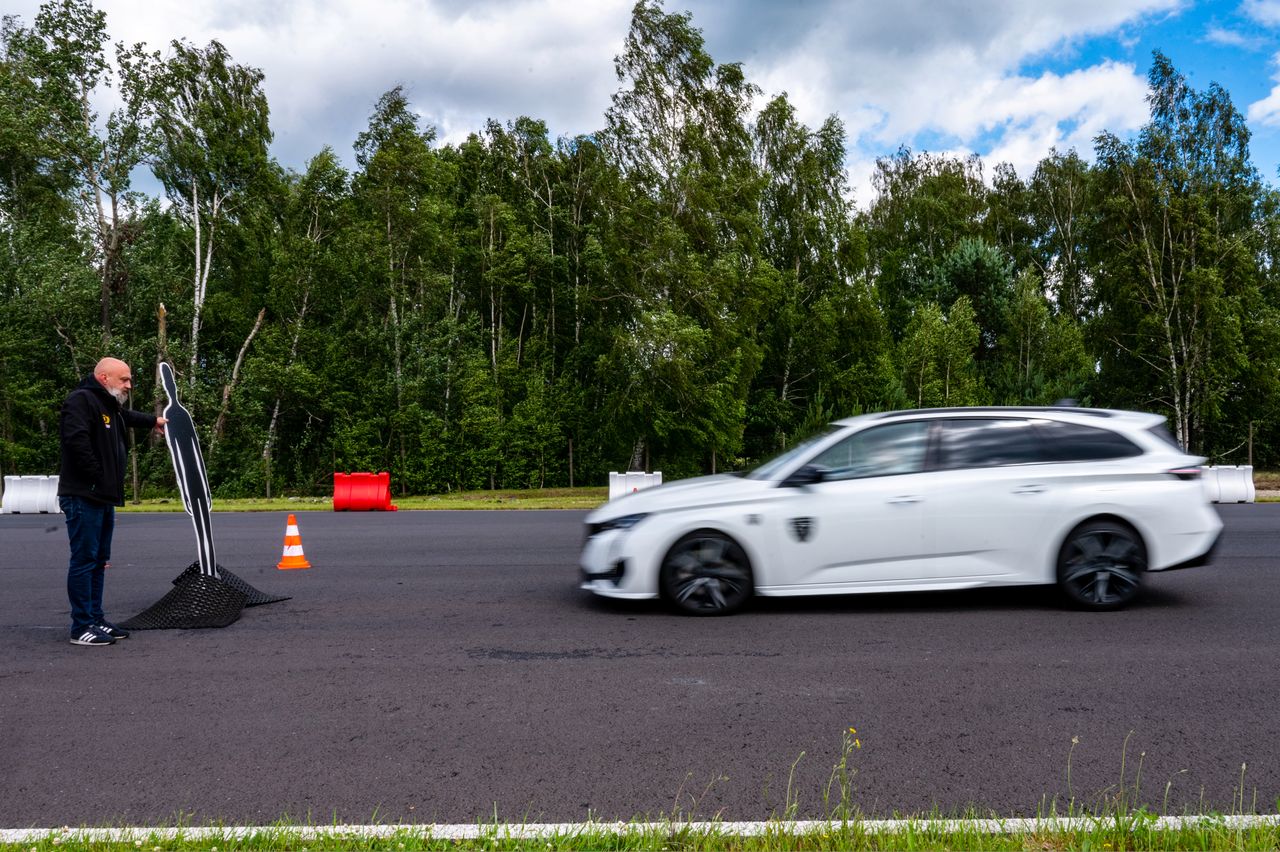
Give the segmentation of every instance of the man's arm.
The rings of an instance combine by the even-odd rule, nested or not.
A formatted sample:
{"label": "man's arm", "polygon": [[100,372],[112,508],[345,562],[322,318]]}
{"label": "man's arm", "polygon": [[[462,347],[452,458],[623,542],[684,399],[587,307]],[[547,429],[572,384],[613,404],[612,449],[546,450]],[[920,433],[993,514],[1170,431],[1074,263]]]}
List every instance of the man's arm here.
{"label": "man's arm", "polygon": [[127,409],[121,409],[125,424],[132,428],[153,428],[158,432],[163,433],[167,421],[165,417]]}
{"label": "man's arm", "polygon": [[144,428],[148,429],[162,426],[166,419],[149,413],[137,411],[129,409],[121,409],[125,425],[134,428]]}

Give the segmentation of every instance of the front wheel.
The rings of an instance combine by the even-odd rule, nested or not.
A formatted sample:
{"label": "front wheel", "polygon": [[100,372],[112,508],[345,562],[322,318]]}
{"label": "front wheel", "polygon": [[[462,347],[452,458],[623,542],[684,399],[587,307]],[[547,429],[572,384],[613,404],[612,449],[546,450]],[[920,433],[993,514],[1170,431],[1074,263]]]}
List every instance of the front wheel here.
{"label": "front wheel", "polygon": [[753,594],[753,581],[750,565],[745,552],[736,541],[716,531],[698,531],[682,537],[668,552],[661,565],[659,581],[663,597],[684,613],[695,615],[723,615],[737,611]]}
{"label": "front wheel", "polygon": [[1119,609],[1129,604],[1138,596],[1147,564],[1145,547],[1139,535],[1131,527],[1111,521],[1095,521],[1081,525],[1070,534],[1060,552],[1057,572],[1059,586],[1070,601],[1081,608],[1098,611]]}

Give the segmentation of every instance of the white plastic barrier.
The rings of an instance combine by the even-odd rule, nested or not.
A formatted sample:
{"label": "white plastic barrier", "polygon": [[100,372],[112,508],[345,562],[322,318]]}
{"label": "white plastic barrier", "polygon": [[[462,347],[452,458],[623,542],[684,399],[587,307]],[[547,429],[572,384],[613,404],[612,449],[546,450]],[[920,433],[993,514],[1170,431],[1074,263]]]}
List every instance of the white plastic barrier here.
{"label": "white plastic barrier", "polygon": [[1206,491],[1211,501],[1221,503],[1251,503],[1255,501],[1256,493],[1252,473],[1253,468],[1250,464],[1241,466],[1210,466],[1205,468]]}
{"label": "white plastic barrier", "polygon": [[58,476],[5,476],[3,496],[0,508],[4,513],[62,513],[57,498]]}
{"label": "white plastic barrier", "polygon": [[609,499],[611,500],[623,495],[647,488],[662,484],[662,475],[659,470],[652,473],[638,472],[628,472],[624,473],[610,472],[609,477]]}
{"label": "white plastic barrier", "polygon": [[1202,468],[1201,481],[1204,493],[1210,502],[1217,503],[1221,501],[1221,489],[1217,469],[1211,466],[1206,466]]}

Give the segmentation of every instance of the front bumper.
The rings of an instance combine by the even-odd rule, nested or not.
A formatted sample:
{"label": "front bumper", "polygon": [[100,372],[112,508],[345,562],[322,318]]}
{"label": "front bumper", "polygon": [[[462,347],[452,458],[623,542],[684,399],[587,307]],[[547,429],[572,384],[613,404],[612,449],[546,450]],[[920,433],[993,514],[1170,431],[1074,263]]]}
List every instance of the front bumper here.
{"label": "front bumper", "polygon": [[643,599],[656,597],[656,585],[639,576],[642,566],[633,553],[627,551],[628,540],[634,545],[633,534],[627,530],[608,530],[591,535],[586,541],[579,561],[580,575],[580,588],[607,597],[633,599]]}

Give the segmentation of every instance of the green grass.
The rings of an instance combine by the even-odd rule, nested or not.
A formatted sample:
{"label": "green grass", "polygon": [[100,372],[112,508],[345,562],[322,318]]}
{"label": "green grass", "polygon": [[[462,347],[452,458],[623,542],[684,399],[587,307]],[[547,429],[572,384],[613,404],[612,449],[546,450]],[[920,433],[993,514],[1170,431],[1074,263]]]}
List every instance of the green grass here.
{"label": "green grass", "polygon": [[31,834],[21,841],[0,843],[0,850],[105,850],[204,850],[262,852],[269,850],[387,850],[391,852],[446,850],[701,850],[708,852],[779,850],[981,849],[986,850],[1161,850],[1184,849],[1219,850],[1273,850],[1280,847],[1280,817],[1243,818],[1214,815],[1169,819],[1140,812],[1075,818],[1023,820],[914,818],[879,822],[855,818],[836,821],[800,822],[773,820],[737,828],[724,823],[675,821],[541,825],[474,825],[461,833],[437,826],[334,826],[300,827],[286,824],[254,829],[223,827],[160,829],[123,829],[112,832],[83,829],[61,829]]}
{"label": "green grass", "polygon": [[[391,501],[399,510],[536,509],[592,509],[607,501],[608,487],[588,488],[553,488],[547,489],[475,491],[423,496],[393,497]],[[286,497],[269,498],[234,498],[213,500],[213,511],[259,512],[333,511],[332,497]],[[136,512],[184,512],[181,500],[176,497],[148,499],[137,502],[128,502],[117,511]]]}

